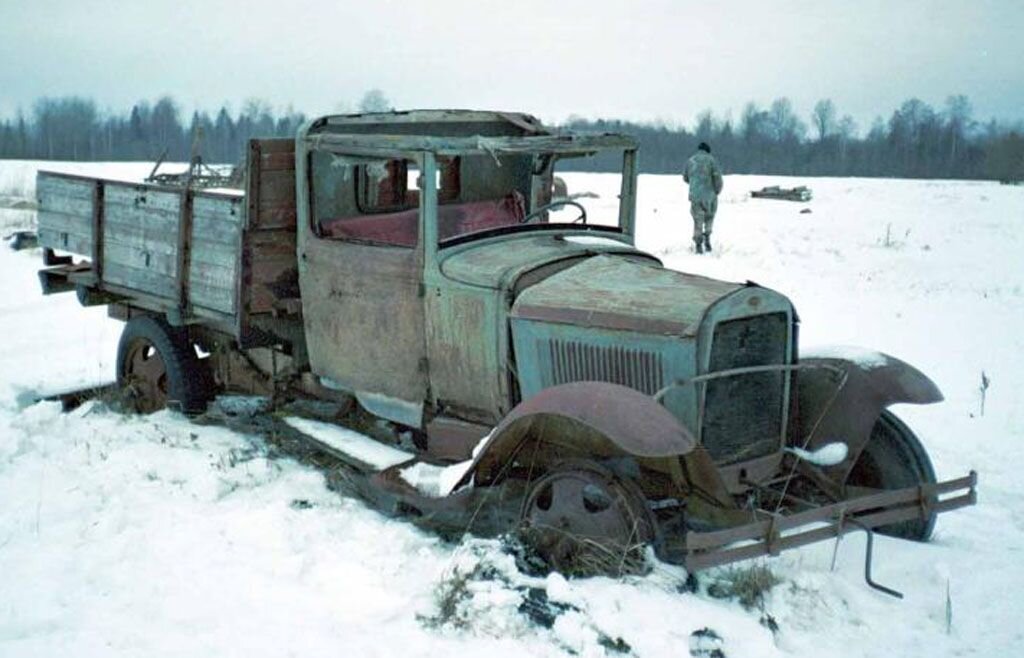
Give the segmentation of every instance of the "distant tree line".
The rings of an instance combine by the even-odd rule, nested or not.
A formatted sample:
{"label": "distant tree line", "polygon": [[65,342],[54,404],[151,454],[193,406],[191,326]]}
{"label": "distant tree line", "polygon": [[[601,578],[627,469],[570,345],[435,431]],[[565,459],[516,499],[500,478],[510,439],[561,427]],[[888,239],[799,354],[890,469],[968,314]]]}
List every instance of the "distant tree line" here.
{"label": "distant tree line", "polygon": [[[737,121],[704,110],[691,129],[609,120],[570,119],[565,126],[576,131],[623,132],[636,136],[640,145],[641,170],[654,173],[678,173],[701,141],[707,142],[728,173],[822,176],[842,176],[1024,180],[1024,127],[1006,126],[993,121],[983,124],[973,120],[970,101],[964,95],[950,96],[941,111],[916,98],[903,102],[886,121],[879,116],[862,136],[850,115],[840,116],[834,103],[827,98],[816,103],[807,123],[796,114],[789,99],[779,98],[766,108],[748,102]],[[577,167],[597,171],[617,168],[618,163],[607,157],[578,161]]]}
{"label": "distant tree line", "polygon": [[115,161],[122,160],[155,160],[163,155],[168,161],[189,161],[195,135],[201,135],[199,146],[205,162],[234,163],[240,159],[248,139],[253,136],[293,136],[305,117],[300,113],[289,111],[276,115],[266,103],[256,100],[247,101],[235,116],[222,107],[214,116],[196,110],[184,122],[178,104],[169,97],[162,97],[154,103],[142,102],[135,104],[126,115],[101,114],[93,101],[77,97],[42,98],[35,103],[29,118],[20,113],[15,119],[0,123],[0,158]]}
{"label": "distant tree line", "polygon": [[[776,99],[767,109],[749,102],[737,120],[704,110],[692,128],[620,121],[572,118],[560,127],[579,131],[622,132],[636,136],[641,146],[641,170],[650,173],[677,173],[700,141],[706,141],[729,173],[1020,180],[1024,179],[1024,128],[974,120],[968,98],[952,95],[939,111],[918,99],[907,100],[886,120],[879,117],[863,135],[849,115],[840,115],[832,100],[821,99],[804,122],[787,98]],[[184,118],[179,105],[170,97],[135,104],[126,114],[102,113],[92,100],[72,96],[39,99],[29,112],[0,122],[0,158],[80,160],[154,160],[164,154],[168,161],[188,161],[196,136],[201,135],[200,150],[206,162],[235,163],[241,159],[247,140],[253,137],[293,136],[306,116],[291,109],[276,113],[265,101],[248,100],[236,114],[223,107],[213,115],[199,110]],[[391,110],[391,104],[379,89],[368,90],[356,107],[360,111]],[[597,157],[565,163],[579,170],[608,171],[620,166],[613,158]]]}

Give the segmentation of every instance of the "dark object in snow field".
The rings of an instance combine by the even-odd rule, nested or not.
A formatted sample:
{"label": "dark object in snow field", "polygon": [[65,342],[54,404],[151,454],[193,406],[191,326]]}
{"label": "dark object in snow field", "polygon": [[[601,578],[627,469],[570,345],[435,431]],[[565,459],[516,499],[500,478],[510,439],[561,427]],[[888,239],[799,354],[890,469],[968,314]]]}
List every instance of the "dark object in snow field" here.
{"label": "dark object in snow field", "polygon": [[38,237],[34,231],[22,230],[10,234],[4,237],[11,249],[17,251],[31,249],[38,247]]}
{"label": "dark object in snow field", "polygon": [[778,186],[767,186],[759,190],[750,192],[753,198],[758,198],[805,202],[811,200],[812,196],[812,191],[805,186],[800,186],[793,188],[781,188]]}
{"label": "dark object in snow field", "polygon": [[[927,541],[936,515],[975,502],[975,474],[938,483],[921,441],[886,408],[895,403],[931,404],[943,398],[935,385],[911,365],[876,352],[797,354],[797,313],[787,296],[752,283],[730,283],[670,270],[634,245],[638,145],[629,136],[554,134],[529,115],[470,111],[420,111],[321,117],[306,124],[295,139],[255,139],[249,143],[244,189],[197,189],[189,184],[127,183],[40,171],[37,181],[43,292],[76,291],[82,305],[103,305],[126,325],[117,360],[118,382],[139,413],[169,406],[198,416],[217,393],[235,392],[281,400],[312,400],[336,410],[320,420],[337,421],[361,433],[306,418],[273,418],[275,437],[350,466],[330,476],[382,509],[449,536],[517,533],[547,565],[572,574],[642,570],[647,552],[695,571],[865,530]],[[556,168],[563,160],[613,154],[621,164],[617,202],[552,197]]]}

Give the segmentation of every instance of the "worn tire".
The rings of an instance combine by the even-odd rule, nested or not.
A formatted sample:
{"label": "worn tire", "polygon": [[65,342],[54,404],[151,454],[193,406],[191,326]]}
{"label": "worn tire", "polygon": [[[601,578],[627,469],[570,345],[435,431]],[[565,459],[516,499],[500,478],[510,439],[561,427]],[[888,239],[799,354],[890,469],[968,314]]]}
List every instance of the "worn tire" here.
{"label": "worn tire", "polygon": [[[882,412],[873,429],[868,443],[855,464],[848,479],[848,484],[883,489],[898,489],[937,482],[934,470],[926,450],[912,430],[892,413],[886,410]],[[935,524],[936,515],[932,513],[928,518],[891,524],[877,528],[877,532],[891,536],[923,542],[930,538]]]}
{"label": "worn tire", "polygon": [[[150,316],[137,316],[128,321],[124,328],[119,342],[116,362],[118,386],[128,392],[128,398],[135,410],[141,413],[150,413],[166,406],[190,415],[196,415],[205,411],[210,395],[209,377],[206,371],[206,365],[200,362],[184,329],[172,327],[162,318]],[[155,352],[163,362],[163,375],[148,383],[159,391],[156,395],[140,394],[139,389],[145,390],[145,386],[136,386],[133,365],[139,357],[139,349],[150,354]],[[143,360],[150,358],[140,355]]]}

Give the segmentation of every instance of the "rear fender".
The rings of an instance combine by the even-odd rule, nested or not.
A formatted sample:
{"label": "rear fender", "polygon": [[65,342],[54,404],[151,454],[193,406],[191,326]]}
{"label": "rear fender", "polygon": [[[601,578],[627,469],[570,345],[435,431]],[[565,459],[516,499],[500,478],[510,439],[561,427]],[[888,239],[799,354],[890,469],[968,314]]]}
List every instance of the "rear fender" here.
{"label": "rear fender", "polygon": [[800,358],[801,365],[822,364],[828,368],[801,369],[798,376],[798,394],[794,440],[799,445],[806,441],[812,450],[834,441],[843,441],[849,448],[847,458],[838,465],[823,469],[828,478],[839,484],[845,481],[868,441],[875,423],[884,409],[895,403],[929,404],[941,401],[943,397],[935,383],[914,367],[896,358],[879,352],[858,351],[843,349]]}
{"label": "rear fender", "polygon": [[635,457],[654,458],[686,455],[696,448],[696,439],[672,414],[652,398],[634,389],[604,382],[575,382],[545,389],[515,407],[492,432],[458,486],[464,485],[472,478],[477,485],[491,484],[501,480],[506,466],[527,443],[546,449],[546,454],[556,453],[561,457],[596,459],[630,455]]}

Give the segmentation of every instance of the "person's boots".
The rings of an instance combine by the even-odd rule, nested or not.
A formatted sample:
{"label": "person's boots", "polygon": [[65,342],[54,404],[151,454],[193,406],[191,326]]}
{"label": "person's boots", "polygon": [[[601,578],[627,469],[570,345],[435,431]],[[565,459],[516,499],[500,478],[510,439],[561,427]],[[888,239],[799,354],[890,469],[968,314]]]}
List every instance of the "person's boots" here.
{"label": "person's boots", "polygon": [[703,234],[703,250],[707,252],[711,252],[712,250],[710,239],[710,233]]}
{"label": "person's boots", "polygon": [[697,254],[702,254],[704,250],[704,241],[699,237],[694,238],[695,250]]}

